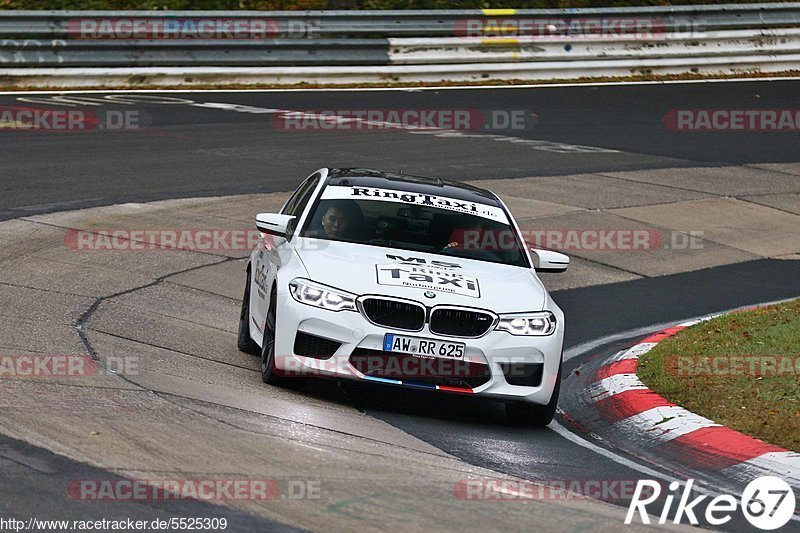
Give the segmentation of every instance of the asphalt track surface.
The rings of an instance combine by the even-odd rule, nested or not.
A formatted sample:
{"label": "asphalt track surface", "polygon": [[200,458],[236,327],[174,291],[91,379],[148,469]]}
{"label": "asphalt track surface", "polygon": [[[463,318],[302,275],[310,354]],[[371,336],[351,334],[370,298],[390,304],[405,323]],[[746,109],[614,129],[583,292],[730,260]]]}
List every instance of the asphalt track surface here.
{"label": "asphalt track surface", "polygon": [[299,530],[272,521],[208,503],[188,500],[176,501],[118,501],[97,505],[96,501],[65,501],[64,488],[74,479],[102,479],[123,480],[123,476],[116,476],[98,468],[94,468],[5,436],[0,436],[0,471],[2,478],[0,485],[0,512],[5,517],[36,517],[40,520],[77,521],[113,520],[124,521],[128,519],[138,521],[169,520],[174,517],[192,517],[214,519],[227,518],[229,531],[258,531],[267,528],[271,531],[289,532]]}
{"label": "asphalt track surface", "polygon": [[[538,176],[641,169],[797,162],[797,135],[739,132],[707,134],[677,133],[664,128],[663,117],[669,110],[679,108],[756,108],[762,98],[773,108],[797,108],[798,82],[774,81],[699,84],[430,91],[211,93],[172,93],[168,96],[203,103],[211,102],[284,109],[524,109],[536,114],[535,127],[513,133],[514,137],[609,149],[617,152],[557,152],[533,149],[529,152],[495,150],[477,150],[468,142],[453,143],[448,153],[426,151],[426,137],[397,132],[289,132],[274,128],[270,115],[200,107],[183,103],[86,106],[60,103],[19,102],[17,96],[0,95],[0,106],[105,110],[137,110],[150,126],[138,132],[0,133],[0,189],[0,220],[31,214],[118,203],[173,198],[291,190],[309,171],[322,166],[364,166],[461,179]],[[437,410],[430,409],[430,394],[391,388],[356,387],[348,392],[356,407],[470,463],[525,478],[548,479],[640,479],[643,475],[574,443],[550,429],[514,429],[503,423],[499,404],[445,396],[436,399]],[[565,348],[617,333],[752,304],[800,295],[800,275],[796,261],[761,260],[675,275],[556,292],[553,297],[570,318]],[[17,456],[59,463],[60,470],[85,467],[17,442],[3,440],[4,472],[12,472]],[[46,484],[27,476],[20,486],[18,508],[34,502]],[[621,346],[633,337],[594,347],[593,354]],[[241,525],[279,526],[241,515]],[[569,360],[565,372],[581,365],[581,357]],[[739,519],[724,527],[733,531],[743,527]],[[201,509],[213,516],[213,505]]]}
{"label": "asphalt track surface", "polygon": [[[138,112],[141,125],[150,127],[137,131],[42,133],[1,132],[0,220],[16,216],[113,203],[195,196],[293,190],[298,180],[316,168],[361,166],[459,179],[560,175],[656,168],[797,161],[797,136],[783,133],[709,132],[674,132],[664,126],[664,118],[671,109],[750,109],[769,101],[770,108],[797,108],[797,83],[789,80],[754,83],[700,83],[696,84],[410,91],[353,91],[237,93],[169,93],[171,97],[202,103],[232,103],[264,108],[307,110],[421,109],[478,110],[518,110],[536,114],[536,124],[524,130],[506,132],[505,136],[612,149],[619,153],[529,151],[511,150],[509,142],[478,149],[470,142],[451,142],[446,153],[431,150],[426,136],[370,131],[287,131],[272,126],[272,114],[258,114],[184,105],[125,104],[82,107],[98,114],[109,109]],[[52,104],[18,101],[18,96],[0,95],[0,105],[52,109],[82,109],[70,103],[52,103],[53,97],[30,96]]]}

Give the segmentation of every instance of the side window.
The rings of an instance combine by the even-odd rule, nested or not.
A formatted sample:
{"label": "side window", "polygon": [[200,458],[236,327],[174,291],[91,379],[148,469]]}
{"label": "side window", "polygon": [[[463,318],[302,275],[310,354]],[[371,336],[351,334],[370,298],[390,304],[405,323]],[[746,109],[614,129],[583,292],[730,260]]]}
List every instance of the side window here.
{"label": "side window", "polygon": [[299,198],[301,197],[309,182],[313,181],[314,176],[310,177],[297,188],[289,199],[283,207],[280,212],[282,214],[292,214],[297,203]]}
{"label": "side window", "polygon": [[297,216],[289,225],[287,229],[287,238],[290,239],[293,235],[300,217],[308,204],[316,187],[319,182],[320,176],[317,173],[310,178],[300,187],[287,204],[285,214]]}

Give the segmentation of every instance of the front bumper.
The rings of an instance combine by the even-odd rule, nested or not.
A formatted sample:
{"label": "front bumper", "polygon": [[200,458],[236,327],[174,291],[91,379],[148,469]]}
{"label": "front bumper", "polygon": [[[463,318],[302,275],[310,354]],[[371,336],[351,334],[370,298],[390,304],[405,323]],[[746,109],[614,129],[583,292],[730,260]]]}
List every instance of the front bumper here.
{"label": "front bumper", "polygon": [[[415,387],[436,389],[448,392],[459,392],[509,400],[522,400],[536,404],[548,404],[554,389],[562,356],[563,334],[563,320],[560,311],[556,313],[558,320],[557,330],[549,336],[539,337],[515,336],[503,331],[492,331],[479,338],[465,338],[443,337],[430,332],[427,323],[422,331],[412,332],[377,326],[371,323],[361,313],[350,311],[334,312],[299,303],[286,292],[278,294],[277,308],[275,369],[288,375],[307,375],[382,382]],[[421,383],[414,379],[386,379],[364,374],[351,363],[353,353],[375,353],[381,351],[386,333],[465,343],[464,362],[475,365],[487,365],[489,371],[488,380],[477,386],[433,386]],[[330,358],[324,359],[303,356],[294,353],[295,339],[298,332],[341,343]],[[510,385],[502,368],[509,372],[509,364],[515,369],[528,364],[541,364],[541,380],[538,386]],[[444,369],[453,367],[439,361]]]}

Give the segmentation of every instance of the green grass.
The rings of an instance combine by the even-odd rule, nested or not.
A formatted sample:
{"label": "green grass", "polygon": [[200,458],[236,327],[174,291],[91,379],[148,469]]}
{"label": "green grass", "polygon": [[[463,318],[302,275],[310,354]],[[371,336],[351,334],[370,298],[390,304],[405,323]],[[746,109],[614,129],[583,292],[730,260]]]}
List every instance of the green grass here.
{"label": "green grass", "polygon": [[[693,326],[662,342],[640,359],[638,365],[638,376],[649,387],[672,402],[723,425],[787,449],[800,452],[800,315],[800,299],[789,302],[725,316]],[[742,361],[740,369],[730,366],[733,360]]]}

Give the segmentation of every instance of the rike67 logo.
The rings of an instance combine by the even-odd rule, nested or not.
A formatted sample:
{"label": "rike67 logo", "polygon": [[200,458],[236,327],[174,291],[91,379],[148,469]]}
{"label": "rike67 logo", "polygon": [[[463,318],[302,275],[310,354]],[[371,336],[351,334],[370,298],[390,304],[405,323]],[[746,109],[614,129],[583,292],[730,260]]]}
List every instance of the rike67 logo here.
{"label": "rike67 logo", "polygon": [[[755,527],[762,530],[775,530],[787,524],[792,518],[795,508],[795,496],[790,485],[780,478],[769,476],[762,476],[750,482],[744,490],[740,498],[730,495],[719,495],[707,502],[708,495],[700,495],[690,501],[694,480],[688,480],[681,491],[678,481],[671,482],[664,500],[664,504],[657,523],[662,526],[671,520],[674,524],[682,523],[684,518],[693,526],[699,525],[700,507],[706,506],[703,517],[707,525],[718,526],[725,524],[731,520],[738,506],[748,522]],[[626,515],[625,524],[631,524],[637,511],[642,524],[651,524],[646,507],[660,499],[662,491],[660,482],[649,480],[639,480]],[[673,502],[678,501],[673,514]]]}

